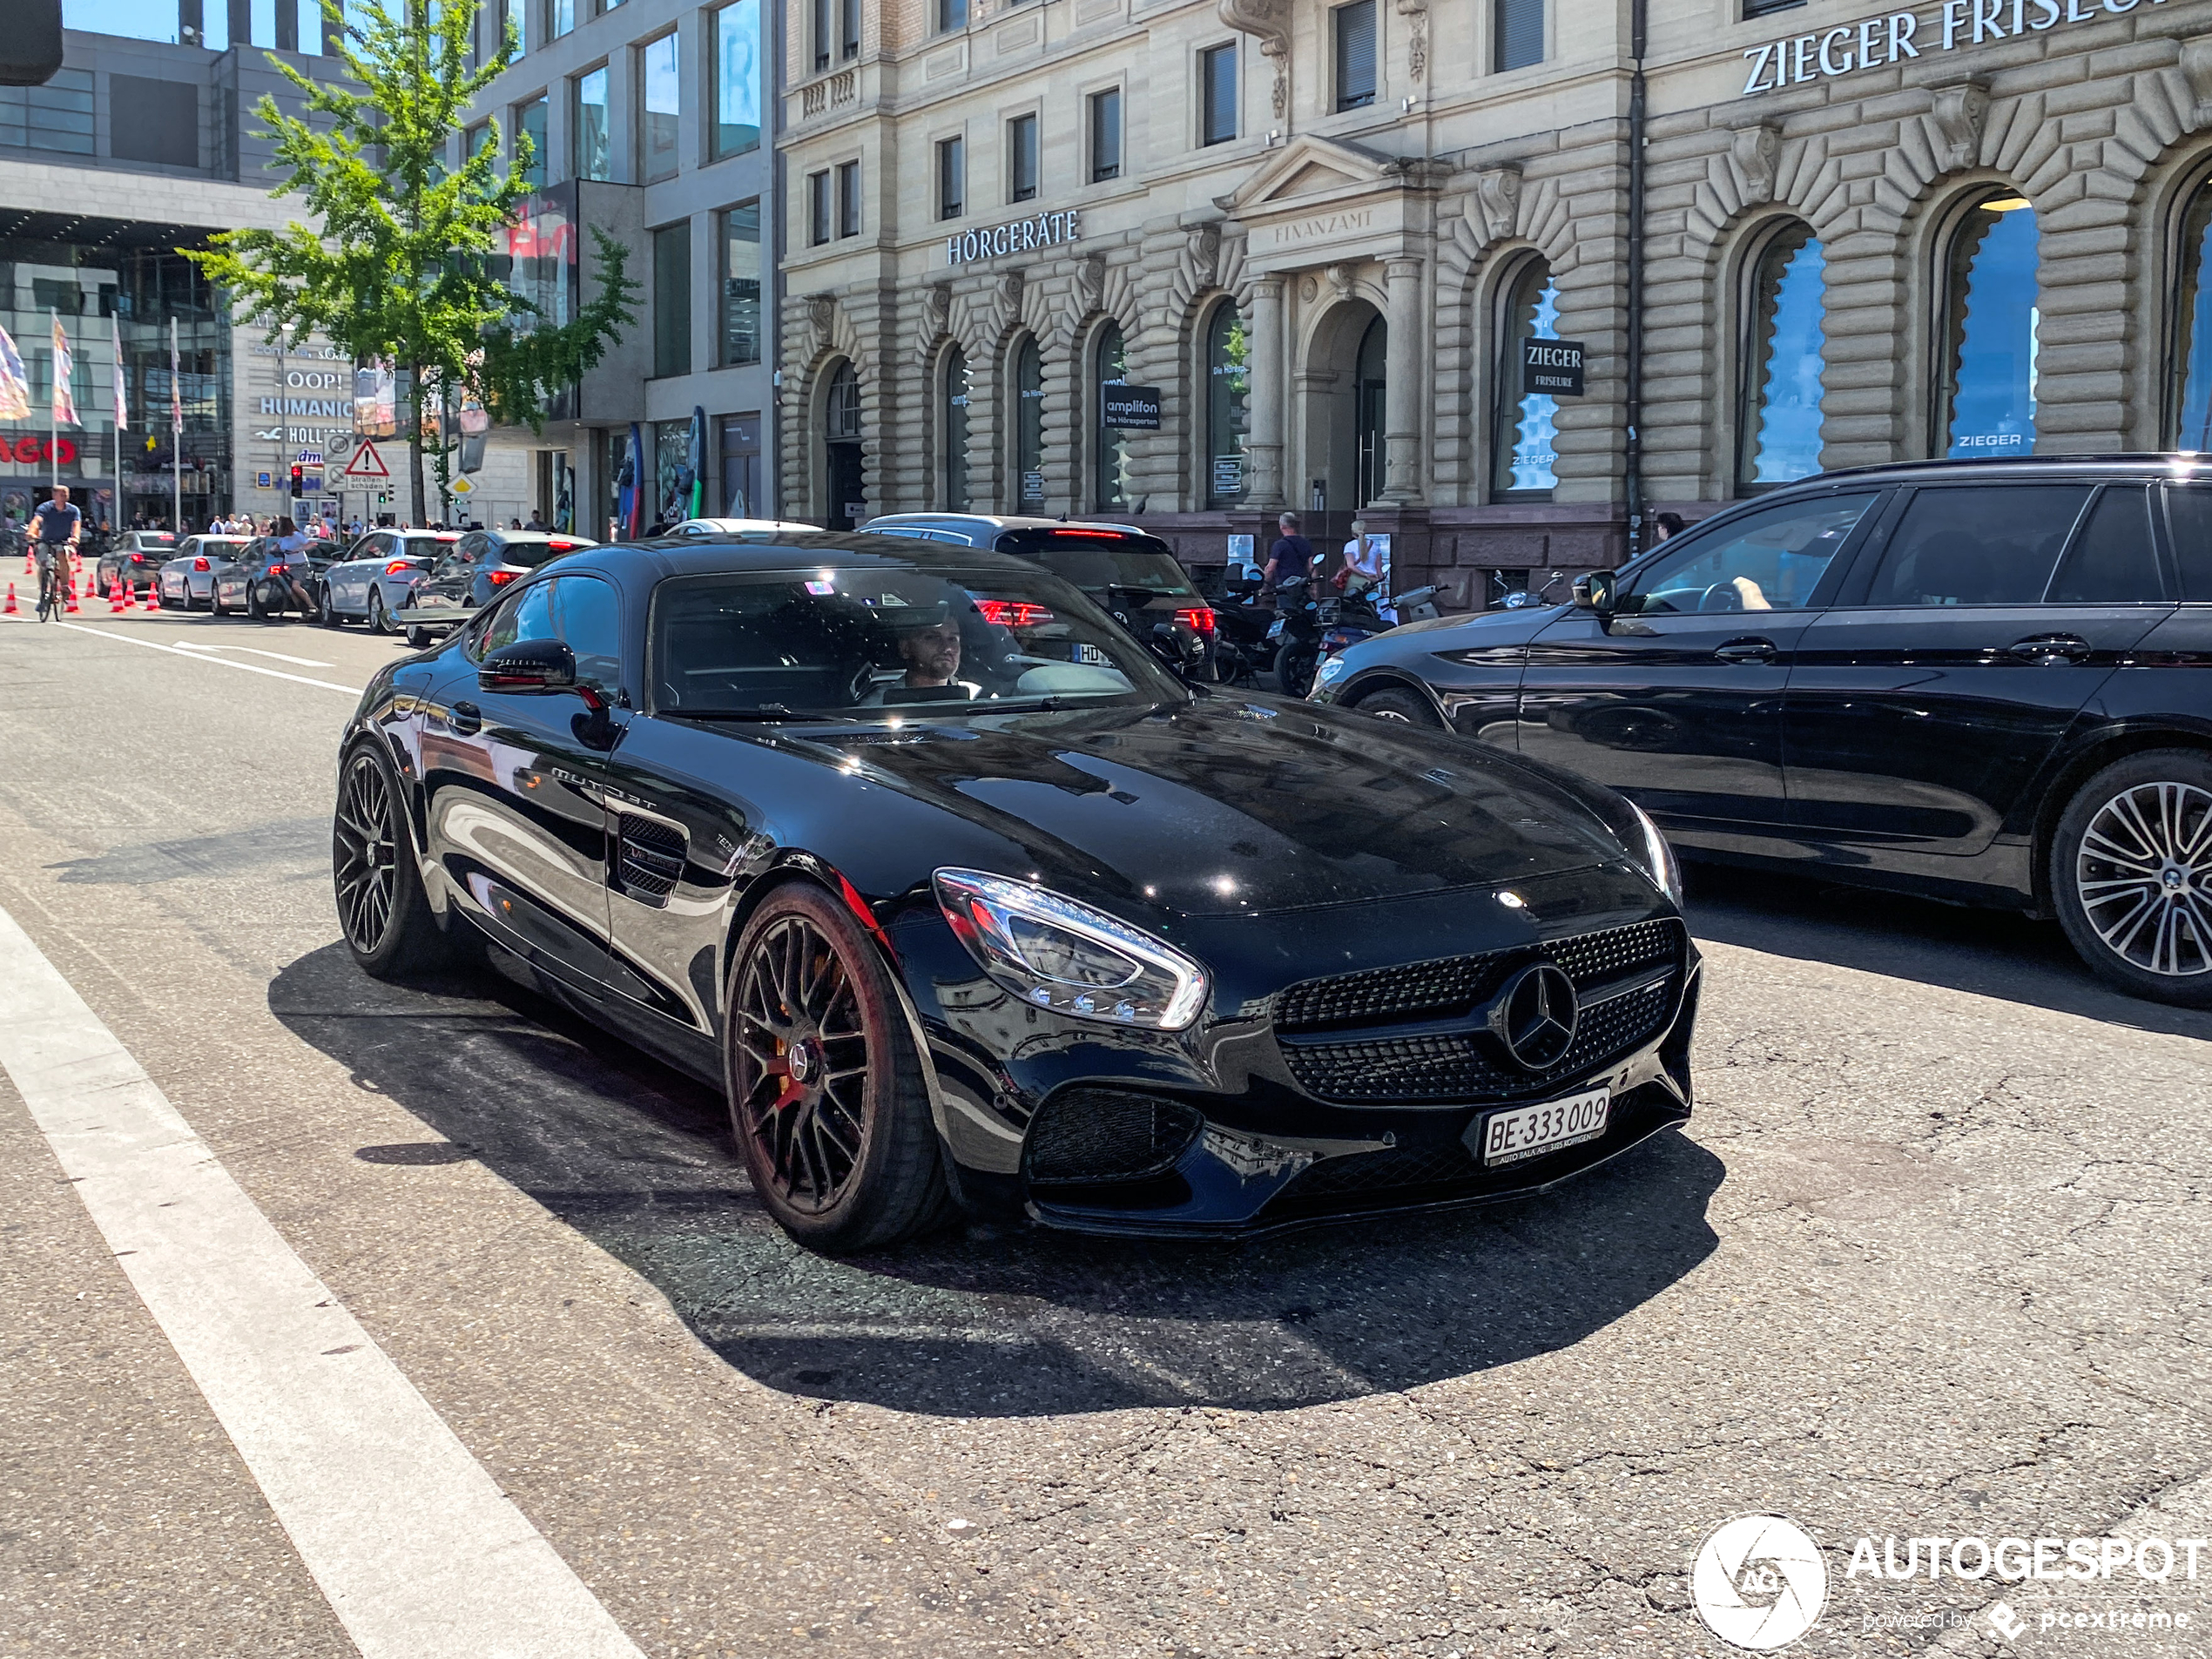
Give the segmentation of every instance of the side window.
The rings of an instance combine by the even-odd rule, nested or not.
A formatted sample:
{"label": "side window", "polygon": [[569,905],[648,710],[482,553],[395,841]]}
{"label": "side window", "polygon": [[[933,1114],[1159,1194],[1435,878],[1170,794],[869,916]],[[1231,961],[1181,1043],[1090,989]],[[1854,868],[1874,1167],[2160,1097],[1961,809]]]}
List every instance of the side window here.
{"label": "side window", "polygon": [[2212,603],[2212,488],[2171,486],[2165,490],[2169,528],[2182,580],[2182,597],[2194,603]]}
{"label": "side window", "polygon": [[2151,532],[2147,489],[2140,484],[2107,485],[2100,494],[2080,530],[2067,550],[2046,596],[2048,603],[2071,604],[2119,604],[2165,603],[2168,597]]}
{"label": "side window", "polygon": [[1635,590],[1620,605],[1622,610],[1649,614],[1805,609],[1837,555],[1877,497],[1872,492],[1790,502],[1746,515],[1698,536],[1672,556],[1662,556],[1636,579]]}
{"label": "side window", "polygon": [[551,583],[541,583],[526,588],[490,613],[474,652],[477,658],[519,641],[558,637],[552,624],[549,592]]}
{"label": "side window", "polygon": [[1891,538],[1865,604],[1871,608],[2035,604],[2042,601],[2059,556],[2092,492],[2087,486],[2037,486],[1920,489],[1912,498]]}
{"label": "side window", "polygon": [[618,595],[612,585],[594,577],[574,575],[538,584],[537,591],[550,590],[550,610],[553,632],[570,646],[577,661],[578,680],[610,695],[620,686],[619,614]]}

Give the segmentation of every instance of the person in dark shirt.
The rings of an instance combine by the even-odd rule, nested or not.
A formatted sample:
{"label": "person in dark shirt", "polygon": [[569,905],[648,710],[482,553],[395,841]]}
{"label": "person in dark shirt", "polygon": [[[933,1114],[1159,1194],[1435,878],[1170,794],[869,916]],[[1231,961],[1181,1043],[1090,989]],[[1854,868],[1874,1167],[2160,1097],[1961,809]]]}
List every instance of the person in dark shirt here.
{"label": "person in dark shirt", "polygon": [[1282,584],[1310,577],[1313,550],[1310,543],[1299,531],[1299,522],[1295,513],[1286,512],[1278,516],[1278,537],[1271,545],[1263,575],[1262,591],[1271,593]]}

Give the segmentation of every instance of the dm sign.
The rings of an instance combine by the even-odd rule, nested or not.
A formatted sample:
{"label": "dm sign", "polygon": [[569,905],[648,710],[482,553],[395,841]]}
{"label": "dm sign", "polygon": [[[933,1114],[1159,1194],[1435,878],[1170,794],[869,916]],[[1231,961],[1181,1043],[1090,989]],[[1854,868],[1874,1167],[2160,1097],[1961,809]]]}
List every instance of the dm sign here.
{"label": "dm sign", "polygon": [[1162,428],[1162,397],[1159,388],[1109,382],[1102,387],[1102,424],[1104,428],[1150,431]]}
{"label": "dm sign", "polygon": [[1522,378],[1524,393],[1579,397],[1584,395],[1584,343],[1578,341],[1531,338],[1522,341]]}

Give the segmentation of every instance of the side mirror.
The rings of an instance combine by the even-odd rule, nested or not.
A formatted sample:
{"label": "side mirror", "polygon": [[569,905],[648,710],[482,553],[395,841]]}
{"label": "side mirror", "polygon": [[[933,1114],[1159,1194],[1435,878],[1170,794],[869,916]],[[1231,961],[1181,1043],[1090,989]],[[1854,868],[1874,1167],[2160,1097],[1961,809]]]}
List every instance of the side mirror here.
{"label": "side mirror", "polygon": [[513,643],[489,654],[479,665],[478,684],[481,691],[509,694],[550,694],[586,690],[577,685],[576,660],[571,647],[559,639],[534,639]]}
{"label": "side mirror", "polygon": [[1592,610],[1602,617],[1608,617],[1616,610],[1617,594],[1615,572],[1598,570],[1576,577],[1573,585],[1574,601],[1577,608]]}

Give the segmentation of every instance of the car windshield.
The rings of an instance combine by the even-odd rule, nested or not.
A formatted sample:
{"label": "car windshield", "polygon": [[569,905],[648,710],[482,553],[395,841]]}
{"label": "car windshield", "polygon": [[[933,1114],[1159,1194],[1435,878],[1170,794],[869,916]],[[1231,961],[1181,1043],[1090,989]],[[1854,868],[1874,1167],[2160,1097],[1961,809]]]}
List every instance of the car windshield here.
{"label": "car windshield", "polygon": [[516,540],[503,543],[497,549],[495,556],[500,563],[509,566],[533,569],[555,557],[589,544],[566,538],[542,541]]}
{"label": "car windshield", "polygon": [[1040,571],[888,567],[677,577],[661,583],[653,604],[651,661],[655,708],[663,713],[755,718],[873,718],[867,711],[907,708],[933,718],[1128,700],[1181,703],[1188,693],[1143,647],[1076,590]]}
{"label": "car windshield", "polygon": [[1100,593],[1110,589],[1148,592],[1159,597],[1190,597],[1196,592],[1189,578],[1165,544],[1153,538],[1076,529],[1013,533],[1000,539],[999,548],[1036,561],[1055,574],[1090,593]]}

